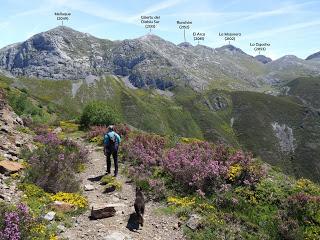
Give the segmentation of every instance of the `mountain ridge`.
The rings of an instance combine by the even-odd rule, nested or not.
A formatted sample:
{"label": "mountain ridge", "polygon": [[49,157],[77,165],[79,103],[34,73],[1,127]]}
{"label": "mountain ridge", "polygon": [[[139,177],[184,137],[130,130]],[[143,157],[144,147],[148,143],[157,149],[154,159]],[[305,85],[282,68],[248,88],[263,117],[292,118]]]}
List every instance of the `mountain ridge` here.
{"label": "mountain ridge", "polygon": [[[222,89],[241,90],[256,90],[263,87],[284,81],[292,80],[297,77],[309,75],[320,75],[320,63],[307,61],[298,58],[292,59],[282,58],[265,64],[235,46],[227,45],[217,48],[212,48],[202,45],[193,46],[189,43],[182,43],[177,45],[158,36],[150,34],[134,39],[128,39],[120,41],[112,41],[95,37],[87,33],[83,33],[63,25],[37,34],[23,42],[10,45],[0,49],[0,68],[7,71],[16,76],[24,76],[57,80],[67,79],[74,80],[84,79],[88,76],[102,76],[106,74],[112,74],[127,78],[137,88],[153,87],[163,90],[179,85],[188,85],[197,90],[201,90],[211,87]],[[286,76],[287,69],[292,70],[292,76]],[[299,72],[291,67],[299,65]]]}
{"label": "mountain ridge", "polygon": [[317,52],[307,57],[306,60],[315,60],[320,61],[320,51],[318,52]]}

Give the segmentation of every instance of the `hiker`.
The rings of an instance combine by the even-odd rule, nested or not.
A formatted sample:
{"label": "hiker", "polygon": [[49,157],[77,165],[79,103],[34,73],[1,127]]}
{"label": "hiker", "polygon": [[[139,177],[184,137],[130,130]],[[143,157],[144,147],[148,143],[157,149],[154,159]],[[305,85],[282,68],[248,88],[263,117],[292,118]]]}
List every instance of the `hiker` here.
{"label": "hiker", "polygon": [[114,126],[110,125],[108,128],[108,131],[105,133],[104,138],[104,153],[106,157],[107,167],[107,173],[105,174],[110,174],[111,172],[111,154],[113,157],[114,161],[114,165],[115,169],[114,172],[114,176],[116,177],[118,173],[118,150],[121,139],[119,135],[114,131]]}

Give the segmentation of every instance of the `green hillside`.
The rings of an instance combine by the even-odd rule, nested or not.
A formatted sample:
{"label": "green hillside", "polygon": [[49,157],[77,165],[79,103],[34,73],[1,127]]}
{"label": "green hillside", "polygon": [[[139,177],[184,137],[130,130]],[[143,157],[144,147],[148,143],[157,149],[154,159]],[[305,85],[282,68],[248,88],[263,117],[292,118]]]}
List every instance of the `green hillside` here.
{"label": "green hillside", "polygon": [[319,101],[317,97],[318,91],[318,79],[298,79],[288,84],[290,88],[289,94],[296,96],[274,96],[253,92],[237,91],[231,92],[213,89],[203,93],[196,92],[189,87],[177,87],[173,89],[174,95],[170,97],[153,90],[134,89],[127,87],[121,79],[110,76],[95,81],[91,83],[84,80],[79,82],[42,80],[23,78],[13,80],[2,78],[3,83],[10,83],[28,89],[28,93],[44,104],[55,108],[61,119],[77,119],[86,103],[95,100],[101,100],[106,102],[120,113],[123,121],[139,129],[160,134],[177,135],[227,143],[237,147],[241,145],[246,149],[253,152],[255,156],[259,156],[264,160],[283,169],[288,173],[300,177],[304,176],[320,182],[320,170],[318,157],[320,153],[320,115],[308,107],[296,97],[305,99],[316,107]]}
{"label": "green hillside", "polygon": [[297,79],[292,81],[286,85],[289,89],[289,94],[292,95],[296,96],[305,101],[306,103],[315,108],[320,108],[320,78],[299,78]]}

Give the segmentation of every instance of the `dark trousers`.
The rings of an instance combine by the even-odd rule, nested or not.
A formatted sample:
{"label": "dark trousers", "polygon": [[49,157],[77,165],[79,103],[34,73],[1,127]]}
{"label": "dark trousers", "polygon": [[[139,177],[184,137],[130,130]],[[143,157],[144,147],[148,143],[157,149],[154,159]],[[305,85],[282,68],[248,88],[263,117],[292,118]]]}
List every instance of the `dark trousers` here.
{"label": "dark trousers", "polygon": [[110,173],[111,173],[111,154],[114,160],[114,166],[115,168],[114,173],[115,177],[118,173],[118,151],[114,149],[112,150],[107,150],[106,153],[107,168],[107,172]]}

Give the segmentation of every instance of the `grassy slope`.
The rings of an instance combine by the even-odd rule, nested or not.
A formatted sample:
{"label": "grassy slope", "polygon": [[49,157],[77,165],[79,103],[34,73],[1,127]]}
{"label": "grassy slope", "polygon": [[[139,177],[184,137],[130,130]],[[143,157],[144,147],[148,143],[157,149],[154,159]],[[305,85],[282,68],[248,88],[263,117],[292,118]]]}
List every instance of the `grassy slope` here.
{"label": "grassy slope", "polygon": [[[234,145],[238,145],[234,132],[230,124],[230,111],[232,103],[228,100],[229,107],[225,109],[217,111],[212,110],[204,103],[209,100],[210,96],[212,93],[216,94],[216,91],[209,92],[203,95],[195,92],[189,89],[176,89],[176,101],[184,107],[188,111],[189,111],[202,131],[205,139],[212,141],[221,141],[230,143]],[[221,91],[217,91],[217,94],[228,98],[228,96]]]}
{"label": "grassy slope", "polygon": [[[317,181],[320,181],[319,173],[320,169],[317,155],[320,155],[320,144],[319,140],[320,130],[320,122],[318,117],[310,113],[306,108],[291,97],[277,97],[261,94],[249,92],[232,92],[232,97],[234,105],[233,114],[236,118],[234,127],[238,134],[239,141],[243,143],[244,147],[251,150],[257,155],[259,155],[265,160],[272,164],[277,165],[286,170],[286,172],[300,177],[304,176]],[[283,154],[280,150],[271,126],[274,121],[280,124],[285,124],[293,129],[293,134],[295,139],[296,149],[294,153],[290,154]]]}
{"label": "grassy slope", "polygon": [[[260,156],[265,160],[272,164],[278,165],[289,173],[299,176],[305,176],[320,182],[320,168],[317,157],[320,153],[320,142],[319,137],[320,133],[319,118],[316,114],[307,111],[299,101],[290,97],[276,97],[259,93],[249,92],[231,92],[211,90],[202,95],[190,89],[181,87],[175,89],[175,96],[171,99],[157,94],[152,90],[129,89],[119,80],[113,77],[107,77],[98,81],[93,85],[82,84],[74,98],[71,91],[72,86],[70,81],[54,81],[31,79],[18,79],[22,84],[28,88],[30,93],[44,102],[53,102],[59,105],[58,109],[63,118],[74,118],[78,117],[84,105],[94,99],[106,101],[116,108],[122,113],[124,121],[140,129],[161,134],[175,134],[188,137],[204,138],[211,141],[222,141],[238,146],[240,142],[246,149],[253,151],[255,155]],[[270,125],[274,122],[287,125],[292,128],[296,140],[297,148],[294,154],[285,155],[280,152],[278,142]],[[220,110],[211,110],[207,103],[213,101],[217,95],[225,100],[227,106]],[[297,87],[290,90],[305,92],[305,88]],[[234,117],[234,124],[231,128],[230,121]],[[314,90],[314,86],[309,89]],[[315,101],[319,98],[314,97]]]}
{"label": "grassy slope", "polygon": [[292,95],[297,96],[303,99],[313,107],[316,108],[320,109],[320,78],[297,78],[299,79],[294,80],[287,84],[288,87],[290,87],[289,94]]}
{"label": "grassy slope", "polygon": [[186,111],[172,100],[154,93],[152,90],[148,91],[130,89],[124,86],[122,82],[115,78],[111,77],[98,80],[95,84],[87,84],[83,83],[80,87],[75,97],[72,97],[72,81],[56,81],[32,79],[22,78],[17,80],[21,85],[26,87],[32,95],[37,97],[41,101],[48,103],[52,102],[62,107],[60,111],[62,118],[74,118],[78,117],[82,109],[87,102],[94,100],[100,100],[108,102],[122,113],[124,121],[136,127],[146,131],[150,131],[161,134],[179,134],[185,136],[190,136],[203,138],[202,132],[193,119],[190,113]]}

